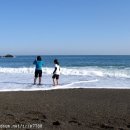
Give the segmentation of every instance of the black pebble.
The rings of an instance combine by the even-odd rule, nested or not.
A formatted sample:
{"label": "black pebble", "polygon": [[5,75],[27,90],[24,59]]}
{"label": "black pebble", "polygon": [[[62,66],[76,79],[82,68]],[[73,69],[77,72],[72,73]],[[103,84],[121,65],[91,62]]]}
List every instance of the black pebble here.
{"label": "black pebble", "polygon": [[54,122],[53,121],[53,125],[58,126],[60,125],[60,122],[58,121]]}
{"label": "black pebble", "polygon": [[130,128],[130,125],[127,125],[127,128]]}

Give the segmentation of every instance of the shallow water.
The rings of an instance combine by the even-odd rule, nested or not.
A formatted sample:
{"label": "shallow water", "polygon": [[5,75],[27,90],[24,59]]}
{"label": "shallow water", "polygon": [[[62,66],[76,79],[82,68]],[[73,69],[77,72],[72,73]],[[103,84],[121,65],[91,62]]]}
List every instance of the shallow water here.
{"label": "shallow water", "polygon": [[[68,88],[114,88],[129,89],[130,87],[130,56],[43,56],[44,65],[43,70],[43,76],[42,81],[43,85],[40,86],[36,85],[32,85],[33,83],[34,71],[35,69],[32,63],[35,58],[35,56],[16,56],[16,58],[1,58],[0,61],[0,91],[14,91],[41,90],[46,90]],[[61,68],[60,85],[56,87],[52,87],[52,78],[51,80],[53,70],[54,68],[53,61],[56,57],[60,62]]]}

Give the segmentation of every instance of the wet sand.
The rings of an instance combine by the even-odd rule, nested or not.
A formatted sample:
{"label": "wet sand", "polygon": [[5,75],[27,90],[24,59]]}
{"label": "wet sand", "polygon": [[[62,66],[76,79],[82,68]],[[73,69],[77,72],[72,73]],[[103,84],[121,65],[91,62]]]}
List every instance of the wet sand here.
{"label": "wet sand", "polygon": [[34,129],[34,124],[39,124],[39,126],[35,126],[36,130],[39,127],[44,130],[130,130],[130,90],[125,90],[103,89],[73,89],[69,90],[58,90],[46,91],[24,92],[0,92],[0,128],[5,128],[2,130],[10,130],[1,126],[4,125],[8,125],[12,126],[14,125],[18,126],[22,129],[27,130],[32,130],[31,126],[32,124]]}

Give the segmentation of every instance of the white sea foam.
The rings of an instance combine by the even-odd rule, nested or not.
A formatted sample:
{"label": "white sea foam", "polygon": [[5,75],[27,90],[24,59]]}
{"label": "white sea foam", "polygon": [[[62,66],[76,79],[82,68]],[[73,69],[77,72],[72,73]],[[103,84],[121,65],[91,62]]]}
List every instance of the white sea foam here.
{"label": "white sea foam", "polygon": [[[130,68],[122,69],[112,68],[108,68],[92,67],[75,67],[69,68],[69,67],[67,68],[62,68],[61,70],[61,74],[64,75],[68,75],[83,76],[93,76],[106,77],[110,77],[125,78],[130,78]],[[18,68],[4,68],[0,67],[0,73],[13,73],[11,74],[17,73],[32,74],[33,74],[35,70],[36,69],[32,67],[28,68],[26,67]],[[43,74],[49,75],[53,73],[54,68],[49,68],[45,67],[47,68],[43,68]]]}
{"label": "white sea foam", "polygon": [[59,89],[86,88],[111,88],[116,89],[114,88],[123,89],[130,89],[130,69],[128,68],[124,69],[110,68],[90,67],[77,67],[65,68],[65,67],[61,69],[60,84],[59,86],[55,87],[52,86],[52,73],[54,69],[55,68],[43,68],[43,76],[42,81],[43,85],[39,86],[35,85],[31,85],[33,84],[33,80],[35,68],[32,67],[28,68],[25,67],[21,68],[0,68],[0,91],[27,91],[46,90]]}
{"label": "white sea foam", "polygon": [[89,76],[84,76],[66,75],[61,75],[60,78],[60,85],[55,87],[52,84],[52,80],[51,75],[43,75],[42,81],[43,85],[39,86],[37,85],[33,85],[33,80],[34,74],[18,73],[0,73],[0,91],[29,91],[46,90],[61,89],[65,89],[82,88],[119,88],[126,89],[126,88],[130,89],[130,80],[126,78],[121,78],[105,77]]}

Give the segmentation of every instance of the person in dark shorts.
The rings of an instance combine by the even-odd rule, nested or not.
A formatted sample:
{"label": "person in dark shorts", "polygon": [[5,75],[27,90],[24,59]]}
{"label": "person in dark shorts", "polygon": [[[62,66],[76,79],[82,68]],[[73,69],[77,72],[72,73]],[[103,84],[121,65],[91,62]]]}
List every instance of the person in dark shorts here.
{"label": "person in dark shorts", "polygon": [[41,56],[37,56],[37,59],[32,63],[36,66],[35,71],[34,85],[35,85],[38,77],[39,77],[39,85],[41,85],[42,71],[43,62]]}
{"label": "person in dark shorts", "polygon": [[53,80],[53,86],[60,84],[59,83],[60,70],[60,66],[58,60],[56,58],[54,61],[55,67],[52,78]]}

